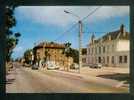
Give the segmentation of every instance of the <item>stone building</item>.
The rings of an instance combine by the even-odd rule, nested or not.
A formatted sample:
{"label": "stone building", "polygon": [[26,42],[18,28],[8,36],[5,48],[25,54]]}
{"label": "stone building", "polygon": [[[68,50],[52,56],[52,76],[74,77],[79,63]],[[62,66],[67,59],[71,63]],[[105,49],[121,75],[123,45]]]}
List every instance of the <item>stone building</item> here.
{"label": "stone building", "polygon": [[94,33],[91,37],[90,43],[88,44],[87,51],[87,61],[86,59],[87,64],[101,63],[102,64],[106,66],[123,67],[129,67],[129,55],[130,49],[129,47],[130,43],[129,38],[129,34],[130,33],[126,32],[124,25],[121,25],[119,30],[112,32],[110,32],[98,39],[96,39]]}
{"label": "stone building", "polygon": [[33,48],[34,54],[34,59],[35,63],[36,63],[40,66],[47,61],[51,61],[55,63],[56,64],[57,64],[61,67],[67,67],[73,63],[73,58],[71,57],[66,57],[64,53],[63,55],[64,48],[65,50],[65,46],[64,44],[60,44],[52,42],[43,42],[39,44]]}

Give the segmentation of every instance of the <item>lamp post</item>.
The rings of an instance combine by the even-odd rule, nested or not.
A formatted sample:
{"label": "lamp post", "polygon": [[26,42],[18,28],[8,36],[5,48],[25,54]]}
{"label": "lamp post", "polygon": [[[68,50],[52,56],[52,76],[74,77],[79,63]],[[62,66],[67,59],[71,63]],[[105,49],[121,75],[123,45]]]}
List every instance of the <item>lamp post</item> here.
{"label": "lamp post", "polygon": [[70,14],[78,18],[79,30],[79,36],[78,34],[79,40],[79,72],[80,74],[80,69],[82,65],[81,53],[82,49],[81,51],[82,43],[82,22],[79,16],[73,13],[66,10],[64,10],[65,13]]}

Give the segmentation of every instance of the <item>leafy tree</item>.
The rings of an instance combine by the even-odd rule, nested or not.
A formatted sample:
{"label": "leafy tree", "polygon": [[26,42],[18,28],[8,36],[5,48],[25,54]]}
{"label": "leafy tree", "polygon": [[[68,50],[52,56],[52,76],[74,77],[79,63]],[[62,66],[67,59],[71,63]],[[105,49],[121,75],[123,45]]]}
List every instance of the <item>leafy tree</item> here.
{"label": "leafy tree", "polygon": [[70,57],[72,57],[75,63],[79,63],[79,51],[75,49],[71,48],[70,51]]}
{"label": "leafy tree", "polygon": [[71,43],[67,42],[66,44],[65,42],[65,48],[64,52],[67,57],[72,56],[70,55],[71,53],[70,49],[71,51],[70,45],[71,47]]}
{"label": "leafy tree", "polygon": [[13,52],[13,50],[16,46],[18,44],[19,38],[21,35],[21,34],[17,32],[18,33],[13,33],[11,30],[11,28],[15,26],[16,25],[16,21],[14,15],[13,17],[14,12],[13,14],[14,7],[6,7],[5,10],[6,8],[5,16],[6,14],[6,18],[5,22],[6,26],[5,25],[6,35],[6,60],[8,63],[11,59],[11,55]]}
{"label": "leafy tree", "polygon": [[65,47],[66,47],[63,53],[68,57],[72,57],[75,63],[79,63],[79,51],[70,47],[71,45],[71,43],[67,42],[66,44],[65,42]]}
{"label": "leafy tree", "polygon": [[24,54],[25,63],[30,64],[31,60],[31,52],[33,52],[33,50],[31,49],[29,49],[25,51]]}
{"label": "leafy tree", "polygon": [[15,38],[17,39],[22,35],[18,32],[14,34]]}

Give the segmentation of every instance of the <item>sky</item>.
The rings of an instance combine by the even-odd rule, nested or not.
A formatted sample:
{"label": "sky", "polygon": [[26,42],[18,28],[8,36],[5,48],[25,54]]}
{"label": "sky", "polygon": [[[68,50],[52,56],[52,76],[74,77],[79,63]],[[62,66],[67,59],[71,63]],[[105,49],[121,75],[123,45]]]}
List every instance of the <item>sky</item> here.
{"label": "sky", "polygon": [[[16,26],[11,29],[14,32],[20,32],[21,34],[18,45],[16,47],[13,51],[14,51],[12,57],[15,58],[22,57],[25,50],[32,48],[39,43],[45,41],[53,41],[59,43],[71,42],[71,47],[75,48],[79,48],[78,41],[78,32],[79,34],[78,20],[82,20],[82,27],[83,32],[82,37],[82,47],[86,47],[89,42],[90,38],[92,34],[95,34],[96,38],[98,38],[102,36],[108,32],[115,31],[119,29],[121,24],[125,24],[126,31],[130,32],[130,25],[129,27],[130,21],[129,23],[130,18],[129,11],[129,6],[20,6],[16,8],[15,7],[14,14],[17,22]],[[83,21],[82,19],[93,11],[95,11],[94,13],[93,13],[88,17],[84,20]],[[73,15],[71,14],[65,13],[64,10],[66,10],[72,13],[73,13]],[[79,18],[75,16],[74,15],[74,14],[78,16],[79,16]],[[94,10],[98,8],[96,11]]]}

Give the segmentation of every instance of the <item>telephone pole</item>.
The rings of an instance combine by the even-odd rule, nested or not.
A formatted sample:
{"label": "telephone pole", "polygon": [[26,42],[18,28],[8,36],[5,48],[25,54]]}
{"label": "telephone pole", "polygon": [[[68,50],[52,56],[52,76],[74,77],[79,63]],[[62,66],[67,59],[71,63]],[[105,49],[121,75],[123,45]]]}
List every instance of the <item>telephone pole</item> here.
{"label": "telephone pole", "polygon": [[78,21],[79,25],[79,72],[80,74],[80,70],[82,66],[82,56],[81,58],[82,50],[82,21],[80,20]]}
{"label": "telephone pole", "polygon": [[79,32],[79,36],[78,34],[79,40],[78,39],[79,47],[79,72],[80,74],[80,70],[82,66],[82,60],[81,55],[82,51],[81,53],[82,49],[81,51],[82,45],[82,20],[79,19],[81,18],[77,15],[73,13],[66,10],[64,10],[65,13],[70,14],[78,18]]}

